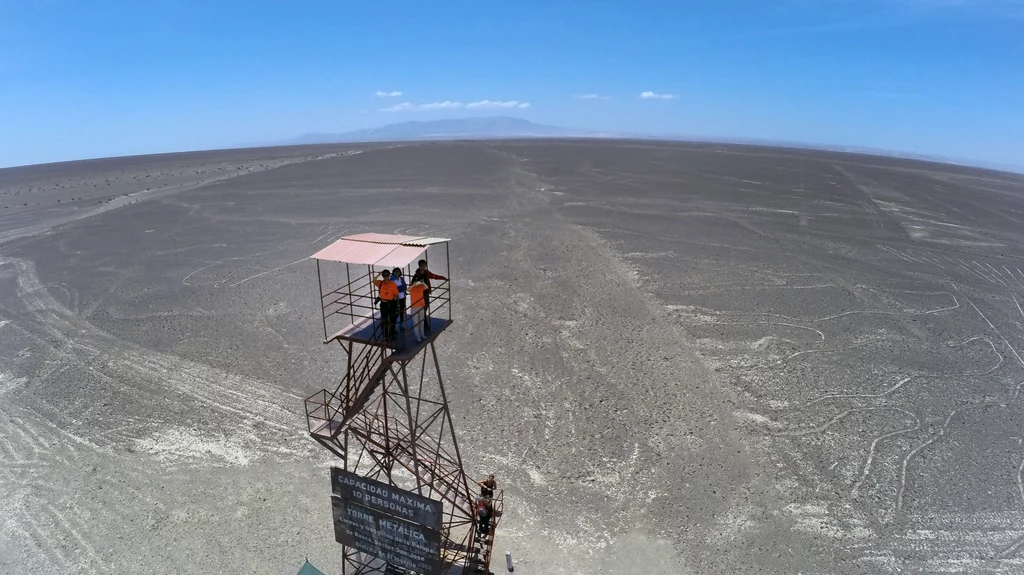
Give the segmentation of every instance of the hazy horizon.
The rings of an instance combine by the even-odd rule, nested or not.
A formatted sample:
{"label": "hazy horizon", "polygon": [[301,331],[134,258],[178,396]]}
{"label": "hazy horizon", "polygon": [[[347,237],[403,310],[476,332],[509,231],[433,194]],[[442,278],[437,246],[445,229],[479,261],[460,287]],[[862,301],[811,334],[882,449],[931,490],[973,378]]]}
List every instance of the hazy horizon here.
{"label": "hazy horizon", "polygon": [[244,143],[284,140],[312,132],[339,133],[408,121],[510,114],[536,123],[581,130],[707,139],[755,140],[865,148],[970,161],[982,165],[1024,166],[1024,118],[1017,95],[1024,92],[1024,45],[1024,4],[1019,0],[860,0],[819,4],[788,0],[768,6],[746,0],[711,6],[678,6],[668,2],[600,3],[581,9],[535,2],[481,6],[460,1],[432,7],[406,1],[382,7],[314,2],[289,12],[267,2],[246,3],[245,9],[190,1],[128,5],[106,1],[85,7],[61,0],[36,3],[0,2],[0,120],[6,128],[0,142],[0,167],[103,157],[230,148]]}
{"label": "hazy horizon", "polygon": [[[689,142],[697,144],[712,144],[721,143],[741,145],[774,146],[781,148],[816,150],[829,150],[872,155],[900,157],[981,168],[1024,173],[1024,165],[1016,165],[972,159],[923,154],[901,150],[851,146],[826,142],[800,142],[746,138],[712,137],[691,137],[685,134],[636,134],[607,132],[579,135],[529,136],[525,138],[558,140],[568,138],[591,138],[597,141],[638,139],[667,142]],[[342,136],[359,133],[365,130],[375,131],[411,123],[424,123],[428,125],[443,122],[470,120],[464,116],[431,120],[413,120],[346,132],[308,132],[294,137],[262,142],[241,142],[219,148],[202,148],[151,152],[140,154],[128,153],[105,156],[86,157],[8,166],[0,165],[0,169],[22,167],[55,163],[111,159],[153,155],[199,153],[216,153],[221,151],[250,148],[273,148],[277,147],[360,144],[407,141],[412,142],[427,140],[463,140],[496,141],[502,139],[516,139],[522,136],[479,137],[471,136],[435,137],[373,138],[331,141],[301,141],[304,137],[317,136]],[[532,124],[537,126],[563,128],[567,133],[575,131],[572,127]],[[492,119],[496,117],[482,117],[481,119]]]}

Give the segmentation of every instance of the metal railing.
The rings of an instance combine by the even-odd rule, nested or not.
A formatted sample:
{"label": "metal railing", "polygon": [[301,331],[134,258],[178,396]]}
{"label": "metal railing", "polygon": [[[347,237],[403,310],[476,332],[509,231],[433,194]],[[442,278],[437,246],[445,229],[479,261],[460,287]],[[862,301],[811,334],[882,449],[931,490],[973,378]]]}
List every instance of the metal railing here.
{"label": "metal railing", "polygon": [[[358,332],[373,323],[367,340],[377,343],[383,342],[384,337],[381,309],[373,272],[368,268],[367,272],[330,291],[321,294],[321,303],[323,320],[324,340],[327,341],[340,334]],[[450,279],[446,279],[431,288],[427,296],[428,304],[424,317],[424,321],[434,318],[451,320],[451,294]],[[406,306],[406,323],[413,308]],[[407,294],[406,303],[411,302]]]}

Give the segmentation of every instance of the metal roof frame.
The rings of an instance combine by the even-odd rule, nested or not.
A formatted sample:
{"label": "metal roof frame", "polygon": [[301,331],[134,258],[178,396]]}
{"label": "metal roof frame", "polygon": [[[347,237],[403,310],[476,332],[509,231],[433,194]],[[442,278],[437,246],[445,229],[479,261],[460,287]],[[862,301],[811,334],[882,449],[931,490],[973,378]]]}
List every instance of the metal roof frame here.
{"label": "metal roof frame", "polygon": [[362,233],[342,237],[309,257],[313,259],[351,264],[394,267],[403,267],[417,260],[429,246],[451,241],[447,238],[374,233]]}

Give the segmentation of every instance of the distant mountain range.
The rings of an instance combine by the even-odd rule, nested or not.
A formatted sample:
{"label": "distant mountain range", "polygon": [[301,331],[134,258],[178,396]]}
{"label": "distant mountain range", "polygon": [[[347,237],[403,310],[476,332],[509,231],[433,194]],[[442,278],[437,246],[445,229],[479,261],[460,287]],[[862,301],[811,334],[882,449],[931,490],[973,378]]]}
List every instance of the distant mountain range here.
{"label": "distant mountain range", "polygon": [[374,128],[338,133],[310,133],[291,139],[268,142],[244,144],[238,147],[262,147],[319,144],[431,140],[537,138],[588,138],[643,139],[771,146],[848,152],[908,159],[913,159],[1018,172],[1024,172],[1024,168],[1010,165],[925,155],[862,147],[738,138],[712,138],[679,134],[646,134],[619,132],[599,132],[537,124],[524,119],[504,116],[494,116],[403,122]]}
{"label": "distant mountain range", "polygon": [[411,121],[387,125],[381,127],[338,133],[310,133],[287,140],[245,145],[244,147],[388,141],[472,139],[533,138],[582,137],[613,137],[610,134],[543,125],[518,118],[499,116],[501,117],[479,117],[425,121]]}

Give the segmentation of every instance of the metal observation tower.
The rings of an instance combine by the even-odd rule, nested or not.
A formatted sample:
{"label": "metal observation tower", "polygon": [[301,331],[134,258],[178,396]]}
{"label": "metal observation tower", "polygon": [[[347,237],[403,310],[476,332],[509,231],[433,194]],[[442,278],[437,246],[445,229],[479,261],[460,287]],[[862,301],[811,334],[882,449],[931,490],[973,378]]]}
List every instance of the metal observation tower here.
{"label": "metal observation tower", "polygon": [[[342,571],[344,575],[379,573],[389,575],[415,573],[420,575],[488,573],[495,529],[501,515],[502,493],[493,493],[489,537],[478,528],[478,485],[465,472],[451,415],[435,342],[452,324],[449,239],[370,233],[345,236],[314,254],[321,301],[325,344],[339,343],[345,362],[339,382],[304,399],[309,434],[341,460],[331,471],[331,497],[335,537],[342,546]],[[377,282],[381,271],[400,268],[407,284],[423,259],[432,278],[426,308],[417,327],[410,309],[391,339],[382,318]]]}

